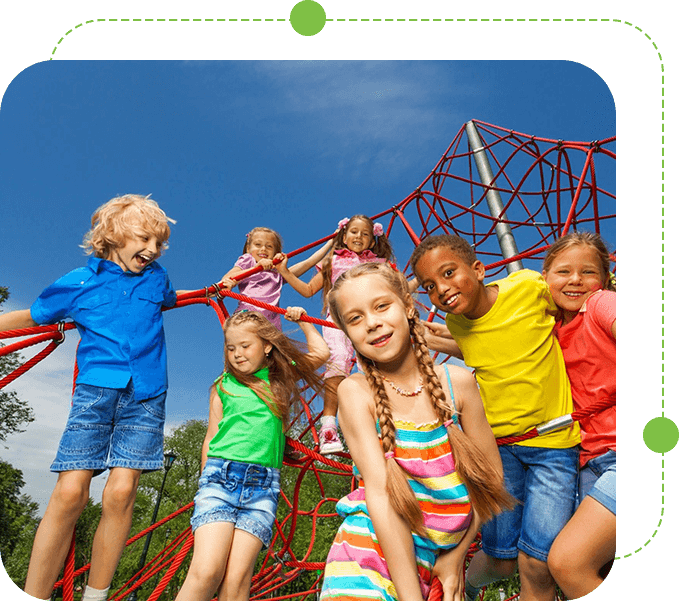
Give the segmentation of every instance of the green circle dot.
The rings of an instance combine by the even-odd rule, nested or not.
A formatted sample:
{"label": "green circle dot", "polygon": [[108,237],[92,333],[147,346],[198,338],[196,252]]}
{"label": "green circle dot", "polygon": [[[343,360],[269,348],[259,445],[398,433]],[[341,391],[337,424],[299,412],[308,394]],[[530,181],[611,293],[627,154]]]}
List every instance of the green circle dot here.
{"label": "green circle dot", "polygon": [[667,418],[662,417],[658,417],[649,421],[645,427],[643,433],[644,442],[649,449],[657,453],[665,453],[672,450],[676,445],[679,440],[679,429],[673,421]]}
{"label": "green circle dot", "polygon": [[318,3],[312,0],[303,0],[295,5],[290,14],[290,22],[293,28],[298,34],[306,36],[313,36],[320,32],[324,27],[326,20],[326,13],[322,6]]}

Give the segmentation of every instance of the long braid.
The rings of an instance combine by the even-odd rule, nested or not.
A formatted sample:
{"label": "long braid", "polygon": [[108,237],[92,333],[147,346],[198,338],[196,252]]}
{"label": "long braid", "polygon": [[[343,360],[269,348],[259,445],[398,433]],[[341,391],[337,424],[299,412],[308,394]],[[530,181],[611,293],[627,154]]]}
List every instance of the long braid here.
{"label": "long braid", "polygon": [[396,446],[395,435],[396,429],[393,418],[390,401],[386,392],[382,378],[373,364],[365,360],[361,355],[357,354],[369,384],[373,392],[376,405],[376,410],[381,437],[381,444],[386,456],[387,480],[387,492],[396,511],[405,519],[412,531],[424,536],[425,532],[423,515],[414,493],[410,486],[405,472],[396,461],[393,454]]}
{"label": "long braid", "polygon": [[[410,333],[418,366],[437,417],[445,423],[452,418],[452,408],[446,398],[443,387],[434,369],[434,364],[424,338],[424,332],[403,274],[383,264],[365,263],[351,269],[340,276],[328,296],[328,308],[333,319],[346,333],[346,326],[338,309],[337,292],[349,279],[369,274],[374,274],[384,278],[389,286],[403,302],[408,318]],[[504,488],[502,475],[483,454],[472,440],[455,425],[449,425],[447,431],[457,471],[468,489],[475,510],[483,522],[513,506],[517,502]],[[357,356],[374,394],[379,425],[382,435],[382,446],[387,455],[387,487],[394,507],[409,523],[413,531],[420,533],[424,531],[422,512],[409,485],[406,474],[391,455],[395,444],[395,427],[387,394],[381,377],[372,363],[357,352]]]}
{"label": "long braid", "polygon": [[[447,432],[457,471],[467,487],[474,508],[483,523],[506,509],[511,509],[517,501],[505,490],[502,474],[498,472],[473,441],[458,428],[456,424],[448,423]],[[416,312],[409,322],[414,351],[435,411],[439,419],[444,423],[452,418],[452,406],[447,400],[440,381],[434,370],[434,365],[424,338],[424,331]]]}

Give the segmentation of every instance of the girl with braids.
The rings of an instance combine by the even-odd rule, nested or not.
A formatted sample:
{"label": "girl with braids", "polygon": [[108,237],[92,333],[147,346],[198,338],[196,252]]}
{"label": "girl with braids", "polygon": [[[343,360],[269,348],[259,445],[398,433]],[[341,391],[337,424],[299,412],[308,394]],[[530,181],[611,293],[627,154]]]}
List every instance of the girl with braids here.
{"label": "girl with braids", "polygon": [[308,351],[304,352],[258,312],[244,311],[235,314],[225,322],[225,372],[217,378],[210,392],[210,414],[202,455],[202,470],[191,523],[194,531],[194,553],[187,577],[177,597],[178,601],[209,601],[218,590],[219,601],[247,601],[254,567],[260,549],[270,543],[280,488],[280,477],[285,441],[283,430],[291,405],[300,398],[299,381],[304,380],[317,391],[321,386],[321,378],[314,372],[329,356],[327,346],[313,325],[299,320],[305,310],[291,306],[285,314],[286,319],[299,323],[307,341]]}
{"label": "girl with braids", "polygon": [[329,552],[321,601],[362,598],[417,601],[427,598],[434,575],[442,581],[445,601],[460,601],[463,597],[465,555],[481,523],[514,503],[512,497],[504,490],[500,457],[473,376],[463,368],[433,364],[404,275],[387,265],[371,263],[352,268],[337,280],[328,297],[331,316],[351,340],[364,373],[357,373],[344,380],[338,388],[340,423],[355,464],[359,487],[338,503],[337,511],[345,518]]}

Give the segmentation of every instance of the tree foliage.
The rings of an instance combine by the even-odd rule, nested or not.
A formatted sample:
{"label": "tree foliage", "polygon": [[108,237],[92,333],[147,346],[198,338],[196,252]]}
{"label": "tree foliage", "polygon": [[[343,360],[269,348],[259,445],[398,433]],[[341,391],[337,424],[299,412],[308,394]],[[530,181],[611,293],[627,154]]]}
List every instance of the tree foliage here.
{"label": "tree foliage", "polygon": [[[8,392],[4,390],[0,390],[0,442],[5,442],[8,436],[25,431],[24,425],[34,421],[35,417],[32,409],[27,402],[19,399],[15,391]],[[0,379],[13,371],[21,365],[21,358],[16,352],[9,355],[0,357]],[[8,288],[0,286],[0,306],[9,298],[9,293]],[[4,346],[1,342],[0,346]]]}

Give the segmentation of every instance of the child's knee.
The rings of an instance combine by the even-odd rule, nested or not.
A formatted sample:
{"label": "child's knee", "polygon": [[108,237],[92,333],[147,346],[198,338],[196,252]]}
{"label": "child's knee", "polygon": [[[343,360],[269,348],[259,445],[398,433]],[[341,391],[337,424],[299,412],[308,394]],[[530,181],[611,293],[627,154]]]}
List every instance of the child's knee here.
{"label": "child's knee", "polygon": [[102,494],[102,506],[106,507],[121,508],[128,507],[134,503],[136,496],[138,482],[138,478],[129,477],[131,478],[117,478],[113,479],[109,478]]}
{"label": "child's knee", "polygon": [[553,580],[547,562],[528,555],[524,553],[520,552],[519,565],[519,569],[523,578],[528,578],[532,581],[538,583],[549,583]]}
{"label": "child's knee", "polygon": [[83,482],[75,480],[60,480],[55,487],[52,497],[60,508],[65,508],[71,512],[76,512],[80,513],[84,508],[89,498],[89,486]]}
{"label": "child's knee", "polygon": [[549,554],[547,563],[549,572],[551,573],[555,580],[561,582],[568,573],[568,557],[560,552],[558,548],[552,547]]}
{"label": "child's knee", "polygon": [[251,585],[251,574],[227,574],[227,577],[224,584],[225,584],[226,599],[236,601],[243,599],[248,599]]}
{"label": "child's knee", "polygon": [[207,563],[196,564],[192,562],[188,576],[194,579],[194,581],[202,587],[205,587],[209,589],[209,594],[213,594],[224,580],[225,570],[225,566]]}

